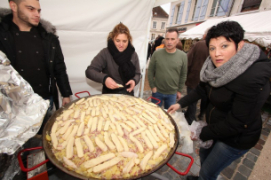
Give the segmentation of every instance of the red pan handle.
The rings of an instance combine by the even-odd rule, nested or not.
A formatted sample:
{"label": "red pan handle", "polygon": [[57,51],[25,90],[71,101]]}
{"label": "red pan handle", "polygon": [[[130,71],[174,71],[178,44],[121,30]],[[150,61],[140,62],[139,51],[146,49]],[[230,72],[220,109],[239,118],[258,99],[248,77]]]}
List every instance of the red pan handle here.
{"label": "red pan handle", "polygon": [[75,95],[79,100],[80,98],[81,97],[77,95],[83,93],[88,93],[89,97],[90,96],[92,95],[87,91],[83,91],[75,93]]}
{"label": "red pan handle", "polygon": [[32,148],[24,149],[20,151],[19,152],[17,156],[17,158],[19,162],[20,167],[22,171],[27,172],[31,171],[48,162],[50,160],[48,159],[47,159],[44,161],[36,165],[31,168],[25,168],[22,161],[21,157],[21,153],[25,152],[26,151],[36,150],[39,149],[43,149],[43,147],[36,147]]}
{"label": "red pan handle", "polygon": [[178,152],[175,152],[175,154],[176,154],[190,158],[191,160],[187,168],[184,172],[180,172],[171,165],[172,164],[166,163],[167,165],[168,166],[173,170],[180,175],[186,175],[189,171],[193,164],[194,160],[192,156]]}
{"label": "red pan handle", "polygon": [[158,101],[158,102],[154,104],[158,105],[161,101],[160,100],[154,97],[150,96],[151,97],[147,98],[147,102],[149,99],[153,99]]}

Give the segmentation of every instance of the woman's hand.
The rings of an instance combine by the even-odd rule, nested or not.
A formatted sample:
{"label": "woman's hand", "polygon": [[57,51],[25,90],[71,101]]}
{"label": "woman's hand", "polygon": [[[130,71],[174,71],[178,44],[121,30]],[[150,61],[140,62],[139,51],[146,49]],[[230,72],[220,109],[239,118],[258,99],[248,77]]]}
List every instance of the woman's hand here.
{"label": "woman's hand", "polygon": [[181,98],[181,92],[177,92],[177,100],[178,102]]}
{"label": "woman's hand", "polygon": [[107,79],[106,77],[105,83],[106,87],[110,89],[115,89],[119,88],[119,87],[115,81],[110,77],[108,77]]}
{"label": "woman's hand", "polygon": [[135,85],[135,81],[134,80],[130,80],[126,83],[127,87],[129,85],[131,86],[126,90],[129,92],[130,92],[134,89]]}
{"label": "woman's hand", "polygon": [[177,104],[172,105],[169,107],[167,112],[170,114],[173,113],[180,108],[180,104],[176,103]]}
{"label": "woman's hand", "polygon": [[70,97],[63,97],[62,101],[62,105],[63,107],[66,103],[67,104],[71,102]]}
{"label": "woman's hand", "polygon": [[194,136],[194,132],[191,132],[191,133],[190,137],[192,141],[197,141],[198,139],[198,138]]}

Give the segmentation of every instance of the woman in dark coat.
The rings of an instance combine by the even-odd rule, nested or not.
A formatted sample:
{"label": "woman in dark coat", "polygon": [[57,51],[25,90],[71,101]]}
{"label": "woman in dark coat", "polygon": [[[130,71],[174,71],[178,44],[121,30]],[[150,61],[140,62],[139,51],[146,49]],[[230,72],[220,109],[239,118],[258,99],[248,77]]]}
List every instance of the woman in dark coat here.
{"label": "woman in dark coat", "polygon": [[215,180],[222,170],[244,154],[257,143],[260,137],[262,125],[261,114],[261,109],[269,95],[270,91],[269,78],[271,75],[271,63],[258,46],[243,42],[244,30],[237,22],[231,21],[225,21],[211,28],[208,32],[206,39],[206,44],[209,49],[209,56],[204,63],[200,73],[200,83],[195,90],[183,98],[176,104],[171,106],[168,110],[170,114],[181,107],[185,107],[205,96],[208,96],[208,106],[206,112],[206,121],[208,125],[203,128],[199,137],[203,141],[214,140],[213,145],[208,149],[200,148],[201,169],[198,177],[190,176],[186,179]]}
{"label": "woman in dark coat", "polygon": [[134,88],[139,82],[141,73],[140,69],[138,56],[132,44],[132,37],[128,28],[124,24],[120,23],[114,27],[114,28],[109,34],[107,40],[107,47],[101,50],[94,58],[91,63],[87,68],[85,72],[86,73],[86,77],[96,82],[102,83],[103,85],[102,94],[123,94],[134,95]]}

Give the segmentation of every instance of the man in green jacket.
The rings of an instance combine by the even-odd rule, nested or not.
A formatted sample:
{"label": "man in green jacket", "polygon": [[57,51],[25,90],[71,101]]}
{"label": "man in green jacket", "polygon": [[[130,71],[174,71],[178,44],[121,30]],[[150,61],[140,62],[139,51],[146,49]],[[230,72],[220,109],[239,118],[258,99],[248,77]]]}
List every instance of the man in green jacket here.
{"label": "man in green jacket", "polygon": [[[168,109],[171,105],[176,103],[176,98],[178,101],[181,97],[181,91],[184,86],[186,80],[187,72],[187,57],[184,52],[177,49],[176,46],[179,41],[179,34],[177,28],[171,28],[167,30],[165,40],[165,48],[157,50],[152,56],[151,59],[148,70],[148,76],[149,84],[152,90],[152,97],[159,99],[161,102],[157,105],[161,106],[164,102],[164,108]],[[156,100],[152,99],[152,102],[156,103]]]}

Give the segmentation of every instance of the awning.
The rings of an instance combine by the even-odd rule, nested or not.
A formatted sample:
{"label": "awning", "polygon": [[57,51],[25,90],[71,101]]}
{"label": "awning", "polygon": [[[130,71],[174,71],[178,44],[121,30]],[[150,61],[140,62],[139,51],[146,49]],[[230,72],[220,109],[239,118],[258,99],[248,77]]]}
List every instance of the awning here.
{"label": "awning", "polygon": [[244,39],[249,40],[247,41],[253,42],[253,41],[260,45],[265,47],[270,46],[271,46],[271,22],[270,24],[271,11],[269,10],[270,11],[265,11],[254,13],[239,15],[223,18],[210,19],[199,25],[189,30],[184,33],[180,34],[180,38],[183,39],[201,39],[205,31],[209,28],[223,21],[231,20],[232,21],[236,21],[243,27],[245,31],[245,35]]}

